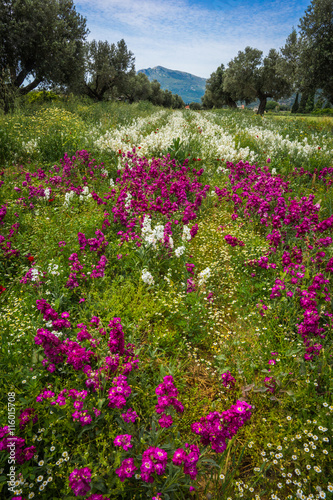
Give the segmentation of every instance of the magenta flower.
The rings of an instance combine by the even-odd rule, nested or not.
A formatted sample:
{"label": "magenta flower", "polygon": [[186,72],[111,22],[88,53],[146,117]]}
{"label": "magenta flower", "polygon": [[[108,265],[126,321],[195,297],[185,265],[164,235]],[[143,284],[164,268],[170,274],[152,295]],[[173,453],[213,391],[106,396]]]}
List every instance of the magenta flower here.
{"label": "magenta flower", "polygon": [[90,485],[91,479],[91,469],[84,467],[86,468],[76,469],[70,474],[69,479],[69,484],[73,491],[76,496],[85,496],[91,489]]}
{"label": "magenta flower", "polygon": [[133,447],[134,446],[130,443],[132,436],[127,434],[123,434],[125,435],[117,435],[113,442],[115,446],[119,446],[123,448],[124,451],[127,451],[128,449]]}
{"label": "magenta flower", "polygon": [[133,458],[129,458],[124,460],[119,468],[115,470],[115,472],[119,477],[120,481],[124,482],[123,481],[127,478],[131,478],[134,474],[137,469],[137,468],[134,464],[134,460]]}
{"label": "magenta flower", "polygon": [[36,423],[38,420],[38,416],[36,415],[36,411],[32,408],[27,408],[20,413],[19,418],[19,422],[20,428],[22,431],[31,419],[33,423]]}
{"label": "magenta flower", "polygon": [[234,388],[236,380],[231,374],[230,371],[226,371],[228,372],[223,373],[221,377],[222,381],[222,383],[226,388],[230,389]]}
{"label": "magenta flower", "polygon": [[152,476],[153,473],[160,475],[164,474],[166,468],[167,462],[167,453],[163,450],[159,448],[151,447],[143,452],[141,469],[141,477],[144,482],[153,483],[154,479]]}
{"label": "magenta flower", "polygon": [[159,420],[159,425],[163,428],[168,428],[173,424],[173,420],[171,416],[169,415],[163,414],[161,418]]}
{"label": "magenta flower", "polygon": [[122,414],[121,415],[124,421],[128,423],[130,422],[134,423],[136,419],[138,416],[136,412],[130,408],[129,408],[127,412]]}

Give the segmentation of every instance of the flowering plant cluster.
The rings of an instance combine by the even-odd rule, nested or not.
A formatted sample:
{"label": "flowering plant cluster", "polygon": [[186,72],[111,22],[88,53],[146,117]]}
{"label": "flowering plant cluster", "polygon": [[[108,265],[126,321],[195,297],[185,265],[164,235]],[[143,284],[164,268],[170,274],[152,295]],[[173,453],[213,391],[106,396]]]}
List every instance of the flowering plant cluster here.
{"label": "flowering plant cluster", "polygon": [[230,409],[221,413],[217,412],[213,412],[206,416],[201,418],[200,421],[192,424],[192,432],[201,436],[201,442],[205,445],[211,444],[213,450],[219,453],[223,453],[227,445],[226,440],[232,438],[251,416],[251,405],[243,401],[239,401],[234,405],[232,405]]}
{"label": "flowering plant cluster", "polygon": [[[271,248],[258,259],[254,259],[244,262],[244,266],[257,266],[263,269],[277,269],[277,264],[268,261],[270,256],[278,255],[279,251],[284,250],[281,259],[284,275],[290,277],[287,287],[285,279],[276,278],[271,290],[270,299],[277,299],[283,296],[283,292],[289,298],[295,294],[299,299],[299,304],[304,311],[303,316],[303,322],[297,324],[298,331],[302,338],[305,348],[304,360],[312,360],[314,355],[318,355],[323,345],[315,341],[317,337],[326,338],[325,331],[328,326],[329,322],[323,322],[318,312],[319,300],[323,295],[326,302],[331,301],[331,295],[327,286],[329,279],[324,276],[320,269],[330,274],[332,266],[332,259],[327,259],[325,251],[316,252],[311,259],[315,273],[310,286],[306,286],[304,259],[301,243],[306,241],[306,247],[308,252],[318,247],[329,247],[331,243],[331,237],[322,238],[318,237],[333,226],[333,215],[319,222],[318,213],[321,205],[314,203],[314,195],[302,196],[299,201],[290,197],[286,201],[286,194],[292,192],[289,181],[285,182],[280,176],[273,176],[267,167],[262,168],[246,163],[240,162],[236,165],[227,162],[231,191],[216,187],[215,191],[219,198],[233,203],[234,207],[233,218],[237,218],[241,215],[246,219],[254,219],[271,231],[266,237]],[[287,233],[300,242],[290,250],[287,238]],[[325,316],[332,319],[332,313],[324,312]],[[236,194],[241,187],[243,191],[241,195]],[[314,240],[310,245],[310,238]],[[265,314],[260,310],[261,315]]]}
{"label": "flowering plant cluster", "polygon": [[[332,313],[330,280],[333,273],[331,195],[333,169],[329,166],[333,142],[314,126],[307,140],[290,138],[278,123],[275,145],[270,120],[221,112],[162,111],[128,123],[125,104],[117,117],[115,102],[108,119],[99,117],[87,136],[87,150],[69,149],[59,164],[54,157],[46,166],[33,161],[46,153],[47,138],[25,139],[23,159],[31,152],[33,160],[23,165],[7,163],[0,175],[0,224],[1,304],[0,327],[4,340],[5,382],[12,399],[4,391],[0,414],[0,491],[13,499],[85,497],[91,500],[144,497],[162,500],[214,493],[215,498],[256,497],[264,490],[271,499],[324,498],[333,490],[329,481],[331,444],[327,433],[331,416],[330,386]],[[7,491],[10,458],[17,462],[13,489]],[[307,428],[304,421],[316,408],[321,425]],[[7,414],[15,405],[16,417],[7,427]],[[286,427],[301,428],[304,443]],[[92,115],[91,107],[83,105],[80,114]],[[283,427],[279,422],[287,410],[291,413]],[[272,474],[260,476],[270,465]],[[105,134],[107,120],[114,121]],[[165,359],[175,359],[166,369]]]}

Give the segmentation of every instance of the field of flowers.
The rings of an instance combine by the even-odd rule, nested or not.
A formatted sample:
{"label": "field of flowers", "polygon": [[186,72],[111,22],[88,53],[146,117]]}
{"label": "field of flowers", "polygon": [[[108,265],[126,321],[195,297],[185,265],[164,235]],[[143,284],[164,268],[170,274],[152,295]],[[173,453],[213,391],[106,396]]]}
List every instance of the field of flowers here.
{"label": "field of flowers", "polygon": [[285,500],[333,498],[333,381],[333,302],[331,281],[333,277],[333,124],[330,119],[310,120],[269,115],[262,118],[247,111],[176,111],[157,108],[147,103],[129,105],[118,103],[59,102],[48,105],[27,107],[10,116],[0,116],[0,327],[1,337],[0,498],[22,500],[37,498],[48,500],[83,498],[92,500],[137,499]]}

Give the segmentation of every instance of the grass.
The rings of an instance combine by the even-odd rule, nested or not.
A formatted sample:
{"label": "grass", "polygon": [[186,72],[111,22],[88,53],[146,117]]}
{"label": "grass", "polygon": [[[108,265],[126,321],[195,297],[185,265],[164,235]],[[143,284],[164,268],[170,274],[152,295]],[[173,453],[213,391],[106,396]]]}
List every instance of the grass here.
{"label": "grass", "polygon": [[[188,156],[191,168],[204,170],[199,182],[212,186],[197,215],[198,233],[186,246],[184,258],[168,257],[163,247],[140,249],[130,240],[122,244],[119,232],[123,227],[112,219],[113,200],[99,206],[92,198],[81,201],[76,196],[68,207],[64,203],[65,185],[47,184],[42,176],[32,178],[33,187],[51,186],[53,202],[34,196],[26,207],[19,200],[29,192],[22,186],[27,173],[49,172],[66,153],[74,154],[77,149],[87,149],[104,168],[95,170],[94,178],[81,166],[80,178],[70,178],[74,185],[87,175],[89,188],[101,197],[111,190],[110,181],[120,175],[117,151],[96,148],[96,139],[107,132],[124,131],[139,118],[144,119],[139,142],[152,133],[163,134],[163,128],[174,116],[171,112],[149,124],[149,117],[159,109],[143,103],[133,106],[112,103],[58,102],[43,106],[31,105],[8,117],[1,117],[0,140],[5,147],[1,160],[2,180],[0,205],[7,205],[1,232],[20,254],[8,256],[2,246],[0,262],[0,284],[5,290],[0,294],[2,351],[0,378],[5,391],[0,412],[2,428],[8,421],[7,393],[15,393],[16,434],[26,440],[26,446],[36,446],[35,458],[17,467],[16,473],[22,472],[23,483],[15,486],[27,498],[75,498],[67,481],[74,468],[91,467],[93,492],[112,498],[149,498],[161,491],[164,499],[190,498],[189,485],[195,485],[192,498],[233,499],[261,499],[332,498],[333,485],[332,468],[332,326],[328,327],[323,350],[311,361],[304,361],[305,348],[296,327],[303,313],[297,298],[269,299],[276,278],[283,274],[281,246],[270,258],[278,269],[255,269],[244,266],[244,261],[258,259],[270,248],[266,236],[271,230],[260,224],[259,219],[233,218],[233,204],[211,194],[214,186],[231,190],[229,176],[218,168],[227,164],[205,146],[211,138],[205,135],[210,123],[216,124],[233,137],[235,155],[246,146],[256,155],[259,166],[265,166],[269,144],[264,137],[260,146],[249,130],[254,126],[299,141],[307,134],[309,143],[330,150],[330,119],[311,117],[305,119],[268,115],[264,119],[245,113],[220,110],[209,114],[187,112],[188,142],[180,143],[169,137],[170,151],[182,163]],[[107,406],[106,390],[111,382],[102,378],[103,389],[88,394],[87,409],[99,408],[102,413],[87,427],[73,421],[71,404],[50,406],[47,400],[36,405],[36,396],[46,388],[57,394],[64,388],[85,388],[85,376],[66,362],[52,374],[41,365],[45,352],[34,341],[38,328],[45,328],[45,322],[36,308],[36,300],[45,298],[58,313],[69,311],[71,324],[84,323],[99,342],[98,356],[108,355],[107,339],[90,325],[90,319],[96,315],[106,331],[112,318],[120,317],[127,343],[134,344],[141,367],[128,375],[133,394],[129,405],[138,413],[138,421],[130,427],[124,424],[118,411]],[[191,481],[174,465],[151,485],[134,478],[121,483],[114,471],[125,457],[134,456],[138,466],[143,449],[154,445],[167,450],[171,458],[173,450],[198,440],[191,430],[191,424],[212,411],[223,412],[240,399],[252,405],[252,417],[239,431],[223,454],[217,454],[200,444],[202,455],[197,481]],[[312,194],[321,205],[319,220],[332,216],[332,191],[328,184],[314,176],[314,170],[332,167],[332,156],[310,152],[305,164],[310,174],[296,176],[291,173],[305,163],[276,149],[269,168],[275,168],[284,180],[289,180],[292,191],[286,195],[297,199]],[[65,287],[70,271],[70,254],[76,252],[87,276],[99,259],[95,252],[80,253],[77,235],[80,231],[92,239],[107,218],[111,223],[102,229],[108,242],[105,252],[108,263],[104,277],[82,281],[80,288],[71,290]],[[156,421],[156,387],[168,373],[173,376],[185,409],[182,415],[174,414],[174,426],[161,432]],[[195,264],[195,280],[201,271],[210,268],[210,277],[192,293],[186,293],[185,282],[191,275],[186,271],[185,262]],[[112,444],[116,434],[133,434],[133,453],[122,453]],[[302,289],[310,286],[312,276],[320,271],[329,278],[322,265],[311,263],[315,249],[305,259],[307,274]],[[37,409],[39,421],[20,429],[18,415],[29,406]],[[9,466],[7,453],[1,452],[0,492],[11,499],[5,475]],[[39,285],[19,282],[33,265],[40,271]],[[237,382],[232,390],[223,386],[220,375],[229,370]],[[230,247],[223,238],[228,233],[244,242],[244,247]],[[155,286],[146,285],[141,278],[144,267],[154,275]],[[331,311],[330,302],[320,296],[319,307],[322,314]],[[299,245],[306,254],[306,242],[290,238],[289,246]],[[160,215],[153,213],[153,226],[167,221]],[[325,247],[325,263],[333,256],[331,244]],[[274,391],[269,390],[265,377],[274,377]],[[9,238],[10,229],[18,221],[18,232]],[[175,248],[182,244],[181,234],[176,233]],[[260,314],[262,302],[267,305],[264,316]],[[76,341],[76,330],[67,334]],[[46,477],[53,478],[41,489]],[[89,348],[89,341],[81,344]]]}

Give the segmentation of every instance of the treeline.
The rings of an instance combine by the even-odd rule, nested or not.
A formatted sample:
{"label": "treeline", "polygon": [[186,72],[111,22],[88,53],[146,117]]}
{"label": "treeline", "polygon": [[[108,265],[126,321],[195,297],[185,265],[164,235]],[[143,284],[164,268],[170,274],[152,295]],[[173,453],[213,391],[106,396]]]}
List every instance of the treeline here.
{"label": "treeline", "polygon": [[154,104],[172,108],[180,108],[185,106],[181,97],[166,90],[162,90],[157,80],[150,82],[144,73],[136,74],[134,63],[135,59],[133,53],[128,49],[124,40],[111,44],[106,41],[86,41],[87,34],[86,19],[77,13],[72,0],[1,0],[0,5],[0,104],[6,113],[12,108],[16,97],[24,95],[37,88],[56,88],[58,92],[66,94],[71,93],[88,96],[97,101],[108,100],[123,100],[131,103],[141,100],[147,100]]}
{"label": "treeline", "polygon": [[[276,99],[289,97],[296,93],[295,101],[292,107],[292,112],[308,112],[330,106],[333,101],[333,0],[313,0],[300,20],[299,33],[294,29],[287,39],[285,45],[278,51],[272,48],[265,58],[263,52],[255,48],[246,47],[244,51],[239,51],[237,56],[229,62],[226,69],[222,63],[206,82],[206,90],[202,100],[203,107],[207,109],[214,107],[218,108],[223,106],[236,107],[236,101],[242,101],[248,104],[259,99],[258,113],[263,115],[269,98]],[[315,104],[315,95],[320,89],[320,95]]]}
{"label": "treeline", "polygon": [[[161,88],[157,80],[150,82],[144,73],[136,74],[133,53],[128,49],[124,40],[112,43],[105,41],[86,41],[87,34],[86,19],[77,13],[72,0],[0,0],[0,104],[7,113],[12,107],[16,96],[24,95],[37,88],[56,88],[64,94],[71,93],[88,96],[97,101],[109,99],[131,102],[146,100],[165,107],[180,108],[185,105],[181,97]],[[312,0],[299,24],[299,33],[294,28],[281,50],[271,49],[265,58],[261,50],[247,47],[228,63],[227,69],[222,64],[210,75],[202,101],[203,108],[228,106],[235,108],[238,101],[249,103],[259,99],[258,113],[263,114],[269,99],[280,99],[296,94],[292,112],[307,112],[330,105],[333,101],[333,0]],[[320,99],[315,102],[315,95],[320,88]],[[190,103],[193,109],[201,105]]]}

